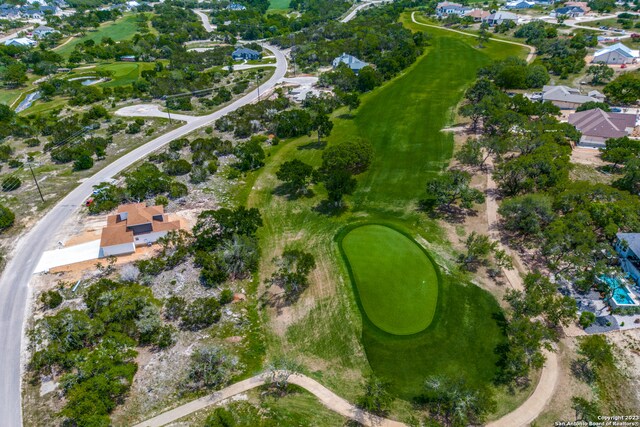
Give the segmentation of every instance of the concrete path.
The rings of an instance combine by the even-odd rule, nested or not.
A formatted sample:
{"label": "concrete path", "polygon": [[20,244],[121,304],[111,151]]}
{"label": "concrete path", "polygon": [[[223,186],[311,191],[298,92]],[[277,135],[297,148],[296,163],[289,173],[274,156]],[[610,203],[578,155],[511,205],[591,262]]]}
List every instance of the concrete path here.
{"label": "concrete path", "polygon": [[[27,354],[24,347],[26,343],[23,339],[27,301],[30,295],[29,283],[32,275],[44,251],[55,244],[55,235],[69,218],[73,218],[85,199],[93,190],[93,186],[110,179],[124,170],[175,139],[180,138],[199,128],[210,125],[219,118],[255,101],[258,97],[258,91],[254,90],[241,98],[211,114],[198,117],[184,125],[152,140],[112,162],[86,179],[54,206],[13,245],[13,250],[8,256],[8,261],[0,277],[0,410],[2,427],[22,427],[21,382],[21,375],[25,360],[21,360]],[[286,75],[287,61],[283,52],[273,46],[268,48],[274,52],[277,62],[276,70],[270,79],[259,87],[261,94],[273,87]]]}
{"label": "concrete path", "polygon": [[[370,427],[407,427],[403,423],[376,416],[360,409],[334,393],[316,381],[302,374],[291,374],[288,378],[289,383],[298,385],[317,397],[321,403],[331,410],[343,416],[356,421],[365,426]],[[263,373],[248,379],[238,382],[212,394],[187,403],[136,425],[133,427],[160,427],[185,417],[198,411],[217,404],[236,395],[268,383],[270,377],[270,373]]]}
{"label": "concrete path", "polygon": [[152,104],[141,104],[137,105],[124,107],[116,111],[114,115],[128,117],[153,117],[168,118],[189,123],[195,121],[199,117],[190,115],[178,114],[170,114],[159,109],[158,105]]}
{"label": "concrete path", "polygon": [[211,32],[216,30],[217,29],[217,25],[213,25],[210,23],[208,15],[201,10],[192,9],[193,12],[197,15],[198,15],[202,22],[203,26],[207,32]]}
{"label": "concrete path", "polygon": [[100,252],[100,240],[95,240],[89,242],[44,252],[35,269],[34,274],[36,273],[45,272],[52,268],[80,262],[87,261],[99,258]]}
{"label": "concrete path", "polygon": [[[477,34],[469,33],[436,25],[419,22],[415,19],[416,12],[412,12],[411,16],[413,23],[424,26],[437,29],[448,31],[476,38],[480,37]],[[527,63],[531,63],[535,57],[536,54],[535,47],[522,43],[490,37],[489,40],[493,41],[525,47],[525,48],[529,49],[529,53],[526,59]]]}

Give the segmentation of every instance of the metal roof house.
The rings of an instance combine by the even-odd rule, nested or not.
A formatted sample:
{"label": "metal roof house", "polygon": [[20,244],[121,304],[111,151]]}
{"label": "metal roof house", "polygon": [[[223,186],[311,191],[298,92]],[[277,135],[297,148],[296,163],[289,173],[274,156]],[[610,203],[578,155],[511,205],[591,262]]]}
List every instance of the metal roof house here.
{"label": "metal roof house", "polygon": [[628,64],[637,62],[637,61],[640,56],[638,50],[633,50],[621,43],[618,43],[602,49],[594,53],[593,63],[603,62],[607,64]]}
{"label": "metal roof house", "polygon": [[599,109],[593,109],[576,113],[569,115],[568,122],[576,127],[582,134],[580,145],[585,146],[599,148],[605,147],[606,140],[612,138],[620,138],[629,135],[637,125],[637,114],[609,113]]}
{"label": "metal roof house", "polygon": [[238,60],[242,59],[247,60],[256,60],[261,58],[261,53],[252,49],[247,48],[243,47],[238,47],[231,55],[234,60]]}
{"label": "metal roof house", "polygon": [[162,205],[148,207],[143,203],[133,203],[119,206],[117,213],[107,217],[107,225],[102,231],[100,245],[100,257],[114,256],[134,253],[136,246],[148,245],[154,243],[170,231],[180,229],[180,221],[169,221]]}
{"label": "metal roof house", "polygon": [[449,15],[454,15],[463,16],[471,9],[462,5],[458,3],[450,2],[445,1],[437,4],[436,9],[436,15],[439,17],[445,17]]}
{"label": "metal roof house", "polygon": [[37,44],[38,43],[34,40],[24,37],[20,37],[18,38],[11,39],[6,41],[3,43],[7,46],[27,47],[31,47]]}
{"label": "metal roof house", "polygon": [[575,109],[581,105],[588,102],[604,102],[605,96],[601,93],[595,90],[591,91],[588,95],[583,95],[578,89],[560,85],[559,86],[545,85],[542,92],[542,101],[548,101],[562,109]]}
{"label": "metal roof house", "polygon": [[369,65],[369,64],[349,54],[344,53],[332,61],[332,65],[334,69],[338,67],[342,63],[346,64],[350,69],[357,73],[363,68]]}
{"label": "metal roof house", "polygon": [[509,12],[498,11],[487,16],[487,17],[482,20],[490,26],[499,25],[506,21],[511,21],[517,23],[519,18],[516,14]]}
{"label": "metal roof house", "polygon": [[578,6],[566,6],[553,10],[550,14],[551,17],[567,16],[568,17],[579,17],[585,15],[586,11],[582,7]]}
{"label": "metal roof house", "polygon": [[527,9],[531,8],[535,6],[535,3],[533,2],[522,0],[514,0],[516,1],[511,1],[506,3],[505,8],[508,9]]}
{"label": "metal roof house", "polygon": [[39,38],[47,36],[47,35],[58,31],[50,27],[42,25],[33,30],[33,36]]}

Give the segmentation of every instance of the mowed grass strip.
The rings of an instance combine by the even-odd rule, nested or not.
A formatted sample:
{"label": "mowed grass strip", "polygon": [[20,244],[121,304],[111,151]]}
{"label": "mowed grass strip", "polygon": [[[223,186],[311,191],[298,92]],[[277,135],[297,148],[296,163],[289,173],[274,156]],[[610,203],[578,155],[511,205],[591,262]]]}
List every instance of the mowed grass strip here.
{"label": "mowed grass strip", "polygon": [[350,269],[364,313],[374,325],[386,332],[396,335],[411,335],[422,331],[430,325],[435,315],[438,297],[438,277],[435,266],[417,243],[394,229],[383,225],[367,224],[351,230],[343,237],[340,243]]}

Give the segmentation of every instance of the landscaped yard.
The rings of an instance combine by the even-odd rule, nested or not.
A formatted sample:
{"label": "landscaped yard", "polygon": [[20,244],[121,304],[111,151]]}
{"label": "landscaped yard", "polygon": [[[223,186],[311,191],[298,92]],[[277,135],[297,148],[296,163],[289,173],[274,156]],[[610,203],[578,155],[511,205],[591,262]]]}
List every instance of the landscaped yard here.
{"label": "landscaped yard", "polygon": [[122,17],[116,21],[103,24],[97,29],[94,31],[88,31],[85,36],[79,38],[75,38],[68,43],[55,50],[58,54],[65,56],[69,54],[74,50],[76,45],[83,43],[87,40],[92,40],[97,43],[101,42],[102,38],[109,37],[115,41],[119,41],[131,38],[136,33],[137,27],[136,19],[135,15],[130,14]]}
{"label": "landscaped yard", "polygon": [[386,332],[397,335],[408,335],[420,332],[427,328],[431,323],[435,314],[438,300],[438,275],[435,267],[421,247],[406,236],[387,226],[374,224],[366,224],[349,231],[339,242],[343,250],[364,312],[374,325]]}
{"label": "landscaped yard", "polygon": [[[451,270],[451,249],[437,223],[418,210],[426,181],[447,166],[453,152],[453,135],[440,131],[454,122],[456,106],[466,88],[474,79],[478,68],[495,58],[525,54],[520,47],[490,41],[484,49],[477,49],[475,39],[409,23],[409,15],[404,15],[405,26],[432,34],[431,45],[417,62],[401,76],[363,97],[360,108],[352,115],[341,109],[333,115],[334,127],[328,145],[365,138],[373,144],[375,155],[370,170],[359,177],[356,193],[346,201],[351,209],[339,216],[327,216],[317,208],[326,195],[323,187],[314,187],[315,194],[292,201],[273,193],[278,184],[275,173],[284,161],[297,158],[315,166],[321,164],[322,145],[306,137],[271,149],[270,160],[257,176],[249,176],[246,188],[251,193],[238,195],[240,203],[248,196],[248,204],[261,210],[265,223],[261,231],[262,256],[261,277],[266,279],[273,269],[272,259],[287,246],[299,247],[313,253],[318,263],[310,288],[298,303],[282,314],[275,310],[271,312],[275,333],[271,340],[270,356],[281,354],[307,362],[311,374],[348,399],[355,399],[368,365],[378,375],[392,382],[392,389],[398,396],[409,399],[419,394],[427,377],[437,375],[461,377],[476,386],[490,384],[496,372],[496,348],[504,339],[500,326],[501,311],[493,296],[460,278],[443,273],[435,316],[426,330],[407,336],[389,334],[376,327],[360,312],[346,266],[342,261],[335,236],[346,225],[362,221],[388,224],[421,242],[439,264],[445,264],[444,271]],[[395,232],[382,236],[365,250],[379,258],[396,258],[381,253],[397,244]],[[381,315],[374,320],[385,329]]]}

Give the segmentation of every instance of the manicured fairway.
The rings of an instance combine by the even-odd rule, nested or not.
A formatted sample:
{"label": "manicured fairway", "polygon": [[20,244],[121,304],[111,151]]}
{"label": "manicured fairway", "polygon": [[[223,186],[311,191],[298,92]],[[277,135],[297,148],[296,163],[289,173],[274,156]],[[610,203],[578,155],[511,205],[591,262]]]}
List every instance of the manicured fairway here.
{"label": "manicured fairway", "polygon": [[148,69],[153,69],[154,65],[153,63],[146,63],[138,62],[134,63],[128,62],[118,62],[114,63],[100,65],[96,67],[96,70],[100,70],[109,71],[113,73],[109,82],[100,84],[101,86],[108,87],[121,86],[134,83],[140,76],[141,71]]}
{"label": "manicured fairway", "polygon": [[113,22],[111,22],[101,25],[96,31],[87,31],[86,35],[79,38],[75,38],[68,43],[58,49],[54,50],[59,54],[65,56],[70,54],[74,50],[76,45],[83,43],[88,40],[92,40],[97,43],[100,43],[103,38],[108,37],[112,38],[115,41],[125,40],[131,38],[136,32],[137,28],[136,17],[133,15],[126,15],[121,18]]}
{"label": "manicured fairway", "polygon": [[284,10],[289,8],[290,4],[290,0],[270,0],[270,5],[268,10]]}
{"label": "manicured fairway", "polygon": [[424,331],[431,323],[436,311],[438,295],[438,278],[435,267],[420,247],[406,236],[387,226],[371,224],[358,227],[348,232],[340,243],[348,262],[352,276],[356,286],[362,307],[371,322],[383,331],[396,335],[409,335]]}

